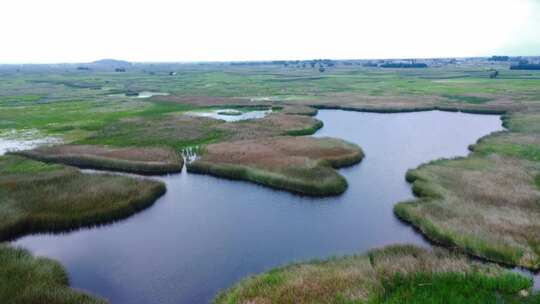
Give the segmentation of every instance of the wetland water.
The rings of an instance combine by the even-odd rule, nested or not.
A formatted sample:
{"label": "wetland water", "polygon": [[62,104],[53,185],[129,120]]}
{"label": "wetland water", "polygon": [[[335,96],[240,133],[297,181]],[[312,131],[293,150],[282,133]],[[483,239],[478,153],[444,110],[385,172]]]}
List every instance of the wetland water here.
{"label": "wetland water", "polygon": [[339,171],[348,179],[350,187],[342,196],[327,198],[307,198],[245,182],[231,181],[209,176],[183,173],[160,178],[167,183],[168,192],[150,208],[116,224],[56,235],[49,234],[28,236],[18,240],[13,244],[29,249],[35,254],[59,260],[66,268],[71,279],[71,285],[108,298],[113,304],[126,303],[205,303],[210,301],[220,289],[227,288],[243,277],[294,261],[356,253],[393,243],[412,243],[428,247],[424,239],[410,227],[402,223],[393,215],[392,208],[396,202],[413,198],[405,177],[406,170],[428,161],[443,157],[462,156],[468,153],[467,146],[486,134],[502,129],[499,117],[495,116],[433,111],[428,112],[389,114],[362,113],[333,110],[321,110],[317,117],[324,122],[324,127],[316,135],[342,138],[358,144],[364,149],[366,156],[362,163]]}

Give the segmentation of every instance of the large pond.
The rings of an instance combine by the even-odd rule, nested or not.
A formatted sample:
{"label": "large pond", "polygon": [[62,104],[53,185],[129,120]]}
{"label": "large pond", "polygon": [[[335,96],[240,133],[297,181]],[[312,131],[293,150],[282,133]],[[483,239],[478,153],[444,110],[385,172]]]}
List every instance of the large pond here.
{"label": "large pond", "polygon": [[412,243],[424,246],[429,246],[420,235],[393,215],[392,208],[396,202],[413,198],[409,187],[404,178],[406,170],[436,158],[466,155],[468,145],[475,143],[478,138],[502,128],[499,116],[478,115],[434,111],[413,113],[381,114],[323,110],[318,115],[325,125],[316,135],[339,137],[359,144],[367,155],[361,164],[340,171],[349,181],[350,187],[342,196],[328,198],[309,198],[270,189],[245,182],[231,181],[208,176],[183,173],[160,178],[167,183],[168,191],[153,207],[116,224],[57,235],[35,235],[22,238],[13,243],[29,249],[36,254],[59,260],[68,270],[72,286],[106,297],[113,303],[208,303],[220,289],[227,288],[243,277],[294,261],[356,253],[393,243]]}

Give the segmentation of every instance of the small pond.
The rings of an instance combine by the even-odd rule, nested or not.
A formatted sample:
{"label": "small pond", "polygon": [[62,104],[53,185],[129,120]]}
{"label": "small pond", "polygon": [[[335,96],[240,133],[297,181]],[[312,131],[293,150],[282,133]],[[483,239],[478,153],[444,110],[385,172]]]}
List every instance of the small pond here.
{"label": "small pond", "polygon": [[248,109],[237,109],[222,108],[218,109],[209,109],[194,111],[187,112],[184,114],[195,116],[212,118],[226,121],[231,122],[243,120],[264,118],[264,117],[272,112],[272,109],[258,109],[254,110]]}
{"label": "small pond", "polygon": [[170,94],[168,93],[160,92],[143,91],[139,92],[136,92],[132,94],[125,93],[121,94],[112,94],[108,96],[119,97],[139,98],[142,99],[149,98],[155,96],[166,96]]}
{"label": "small pond", "polygon": [[273,190],[246,182],[231,181],[209,176],[183,173],[159,178],[167,183],[168,192],[150,208],[116,224],[55,235],[47,234],[28,236],[18,240],[13,244],[27,248],[35,254],[59,260],[67,269],[73,287],[84,289],[107,298],[114,304],[129,303],[208,303],[220,289],[226,288],[247,275],[261,272],[277,266],[296,261],[362,252],[368,249],[394,243],[411,243],[429,247],[424,239],[409,226],[402,223],[393,215],[392,208],[396,202],[412,198],[411,190],[404,177],[406,170],[428,161],[442,157],[463,156],[468,154],[467,146],[486,134],[502,129],[499,116],[478,115],[434,111],[413,113],[381,114],[323,110],[317,116],[326,124],[315,136],[330,136],[342,138],[359,144],[367,155],[361,164],[340,171],[349,181],[350,187],[343,195],[329,198],[311,198]]}
{"label": "small pond", "polygon": [[13,151],[32,149],[42,145],[53,144],[57,144],[62,142],[61,138],[53,137],[46,137],[41,134],[36,130],[26,130],[22,131],[14,130],[9,131],[0,133],[0,156],[8,152]]}

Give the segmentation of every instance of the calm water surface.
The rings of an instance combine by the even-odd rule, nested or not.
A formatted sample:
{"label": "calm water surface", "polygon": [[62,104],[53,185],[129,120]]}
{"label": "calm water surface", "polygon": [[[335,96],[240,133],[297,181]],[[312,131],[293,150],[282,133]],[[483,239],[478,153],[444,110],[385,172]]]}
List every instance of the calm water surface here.
{"label": "calm water surface", "polygon": [[339,137],[359,144],[367,155],[361,164],[340,171],[349,181],[350,187],[342,196],[324,199],[303,197],[244,182],[230,181],[209,176],[183,173],[162,178],[167,184],[168,192],[149,209],[116,224],[59,235],[37,235],[20,238],[15,244],[27,248],[36,254],[59,260],[68,270],[73,287],[84,289],[107,298],[113,303],[205,303],[210,301],[220,289],[226,288],[245,276],[295,261],[355,253],[392,243],[411,243],[428,246],[421,236],[395,218],[391,208],[396,202],[413,198],[409,187],[404,178],[406,170],[428,161],[443,157],[462,156],[468,153],[467,146],[486,134],[502,129],[499,116],[478,115],[432,111],[419,113],[379,114],[324,110],[317,115],[326,125],[316,135]]}

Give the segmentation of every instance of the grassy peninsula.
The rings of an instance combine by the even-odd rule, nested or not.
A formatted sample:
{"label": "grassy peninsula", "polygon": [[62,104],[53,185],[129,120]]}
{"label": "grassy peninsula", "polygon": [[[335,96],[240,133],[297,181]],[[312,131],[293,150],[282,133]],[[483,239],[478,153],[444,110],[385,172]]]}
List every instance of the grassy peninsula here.
{"label": "grassy peninsula", "polygon": [[99,174],[84,174],[74,168],[53,164],[48,164],[23,158],[18,156],[1,156],[0,161],[0,241],[30,233],[54,231],[62,231],[111,222],[120,219],[127,217],[153,204],[155,200],[165,192],[165,185],[160,182],[115,175]]}
{"label": "grassy peninsula", "polygon": [[15,154],[42,161],[61,163],[82,168],[86,168],[118,171],[150,175],[162,174],[180,172],[183,166],[183,159],[178,153],[171,149],[163,148],[115,148],[103,146],[77,145],[56,145],[52,146],[39,147],[35,149],[17,152]]}
{"label": "grassy peninsula", "polygon": [[199,159],[187,165],[189,172],[210,174],[226,178],[246,180],[279,189],[283,189],[300,194],[322,196],[339,194],[345,191],[347,187],[347,181],[333,169],[355,164],[361,161],[364,155],[361,149],[357,146],[339,139],[306,137],[272,137],[260,139],[228,142],[209,145],[204,148]]}
{"label": "grassy peninsula", "polygon": [[[153,204],[165,191],[164,183],[121,176],[98,174],[84,174],[73,168],[55,164],[49,164],[24,158],[19,156],[0,156],[0,242],[30,233],[41,232],[63,231],[107,223],[124,218]],[[35,258],[25,251],[0,244],[0,303],[105,303],[69,289],[67,275],[58,263],[44,258]]]}
{"label": "grassy peninsula", "polygon": [[540,190],[539,185],[540,163],[540,140],[539,134],[540,120],[537,114],[513,113],[505,117],[504,125],[508,127],[508,131],[497,133],[483,138],[471,148],[473,152],[469,157],[456,159],[435,161],[424,165],[407,173],[407,180],[412,183],[414,192],[420,199],[410,202],[404,202],[395,206],[395,211],[398,216],[411,223],[436,242],[450,246],[455,246],[468,253],[491,260],[512,265],[517,265],[537,270],[540,269]]}

